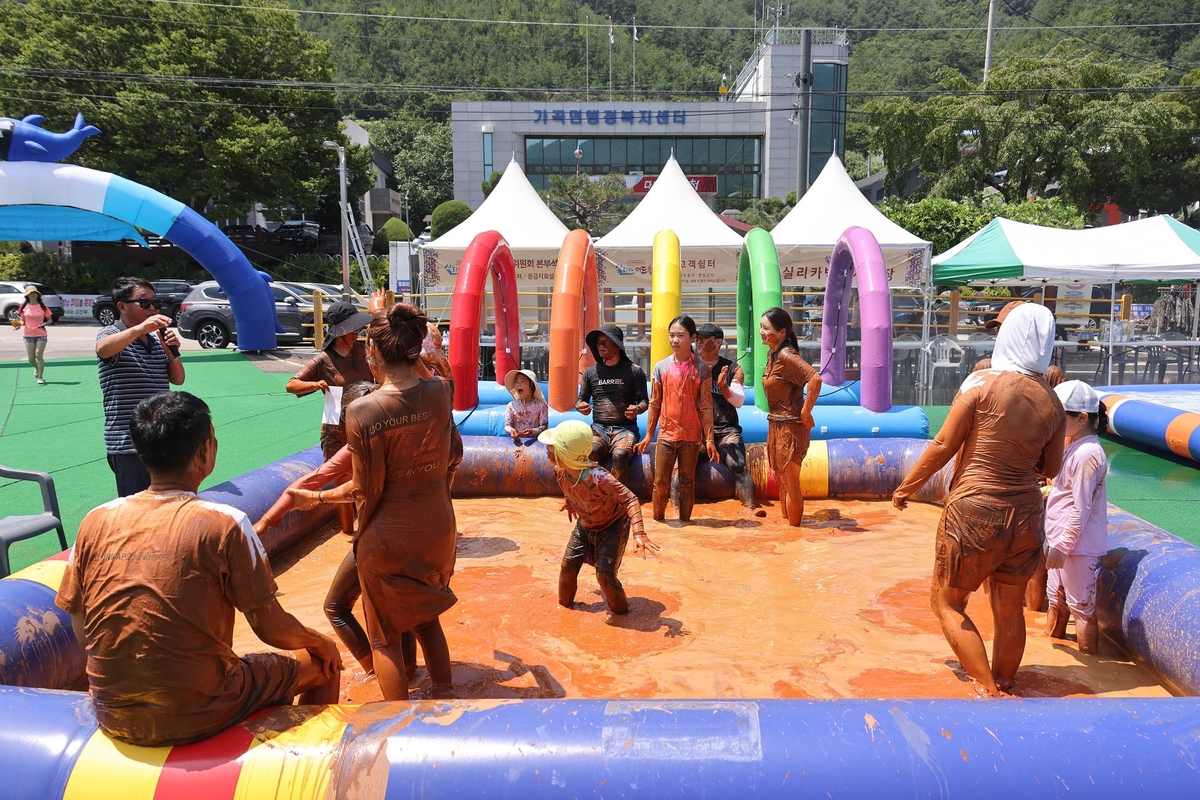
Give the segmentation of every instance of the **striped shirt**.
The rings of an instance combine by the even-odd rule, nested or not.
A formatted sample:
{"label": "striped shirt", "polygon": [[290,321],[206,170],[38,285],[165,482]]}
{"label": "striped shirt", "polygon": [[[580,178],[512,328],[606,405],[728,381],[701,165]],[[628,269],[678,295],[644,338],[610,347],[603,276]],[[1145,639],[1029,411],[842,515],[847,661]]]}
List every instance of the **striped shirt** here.
{"label": "striped shirt", "polygon": [[[169,390],[167,356],[156,336],[142,336],[108,359],[98,358],[99,383],[102,390],[105,416],[104,435],[106,450],[109,454],[136,454],[129,430],[133,410],[141,400]],[[118,319],[112,325],[102,328],[97,335],[97,341],[129,329]]]}

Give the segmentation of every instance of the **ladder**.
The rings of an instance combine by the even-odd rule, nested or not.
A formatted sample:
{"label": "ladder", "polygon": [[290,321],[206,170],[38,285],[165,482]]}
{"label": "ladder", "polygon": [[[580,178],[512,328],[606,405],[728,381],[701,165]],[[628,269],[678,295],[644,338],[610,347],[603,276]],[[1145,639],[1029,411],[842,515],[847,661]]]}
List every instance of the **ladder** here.
{"label": "ladder", "polygon": [[[368,296],[375,288],[352,208],[348,204],[343,209],[343,217],[342,224],[346,226],[349,233],[348,237],[353,254],[357,262],[364,284],[364,295]],[[349,291],[350,287],[345,287],[345,291]]]}

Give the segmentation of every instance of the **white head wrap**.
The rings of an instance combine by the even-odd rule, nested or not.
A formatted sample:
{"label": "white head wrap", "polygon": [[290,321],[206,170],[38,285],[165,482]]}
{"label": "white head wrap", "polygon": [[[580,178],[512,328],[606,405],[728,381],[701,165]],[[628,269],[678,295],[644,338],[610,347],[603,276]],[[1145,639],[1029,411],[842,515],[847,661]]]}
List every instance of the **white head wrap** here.
{"label": "white head wrap", "polygon": [[1027,303],[1009,313],[998,333],[992,359],[992,369],[1017,372],[1030,375],[1044,375],[1050,364],[1055,334],[1055,322],[1053,314],[1041,305]]}

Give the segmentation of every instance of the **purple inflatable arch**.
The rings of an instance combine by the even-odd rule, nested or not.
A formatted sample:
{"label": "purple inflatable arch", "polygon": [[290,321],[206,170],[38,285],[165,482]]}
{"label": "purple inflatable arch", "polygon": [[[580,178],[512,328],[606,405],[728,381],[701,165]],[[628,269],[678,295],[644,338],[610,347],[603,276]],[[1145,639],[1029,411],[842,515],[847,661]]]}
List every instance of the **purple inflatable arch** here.
{"label": "purple inflatable arch", "polygon": [[861,381],[860,394],[862,406],[873,412],[886,412],[891,408],[893,364],[892,335],[892,316],[886,268],[879,245],[871,232],[862,227],[851,227],[844,232],[834,247],[824,301],[821,354],[822,378],[827,385],[839,386],[845,381],[846,347],[852,284],[852,274],[857,275],[861,310]]}

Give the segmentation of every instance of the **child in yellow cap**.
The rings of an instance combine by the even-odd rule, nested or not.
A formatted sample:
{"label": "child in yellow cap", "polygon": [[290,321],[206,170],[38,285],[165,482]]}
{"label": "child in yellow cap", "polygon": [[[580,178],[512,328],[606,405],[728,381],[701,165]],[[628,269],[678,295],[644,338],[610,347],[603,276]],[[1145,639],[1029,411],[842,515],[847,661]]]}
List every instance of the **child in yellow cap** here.
{"label": "child in yellow cap", "polygon": [[590,459],[593,435],[590,425],[580,420],[569,420],[539,434],[538,440],[547,446],[548,455],[555,468],[555,476],[565,498],[564,509],[576,523],[562,561],[559,580],[559,603],[566,608],[573,607],[579,572],[585,562],[595,567],[597,579],[610,611],[615,614],[628,613],[627,597],[617,575],[631,529],[633,533],[635,552],[643,556],[660,550],[645,534],[639,499],[629,489]]}

